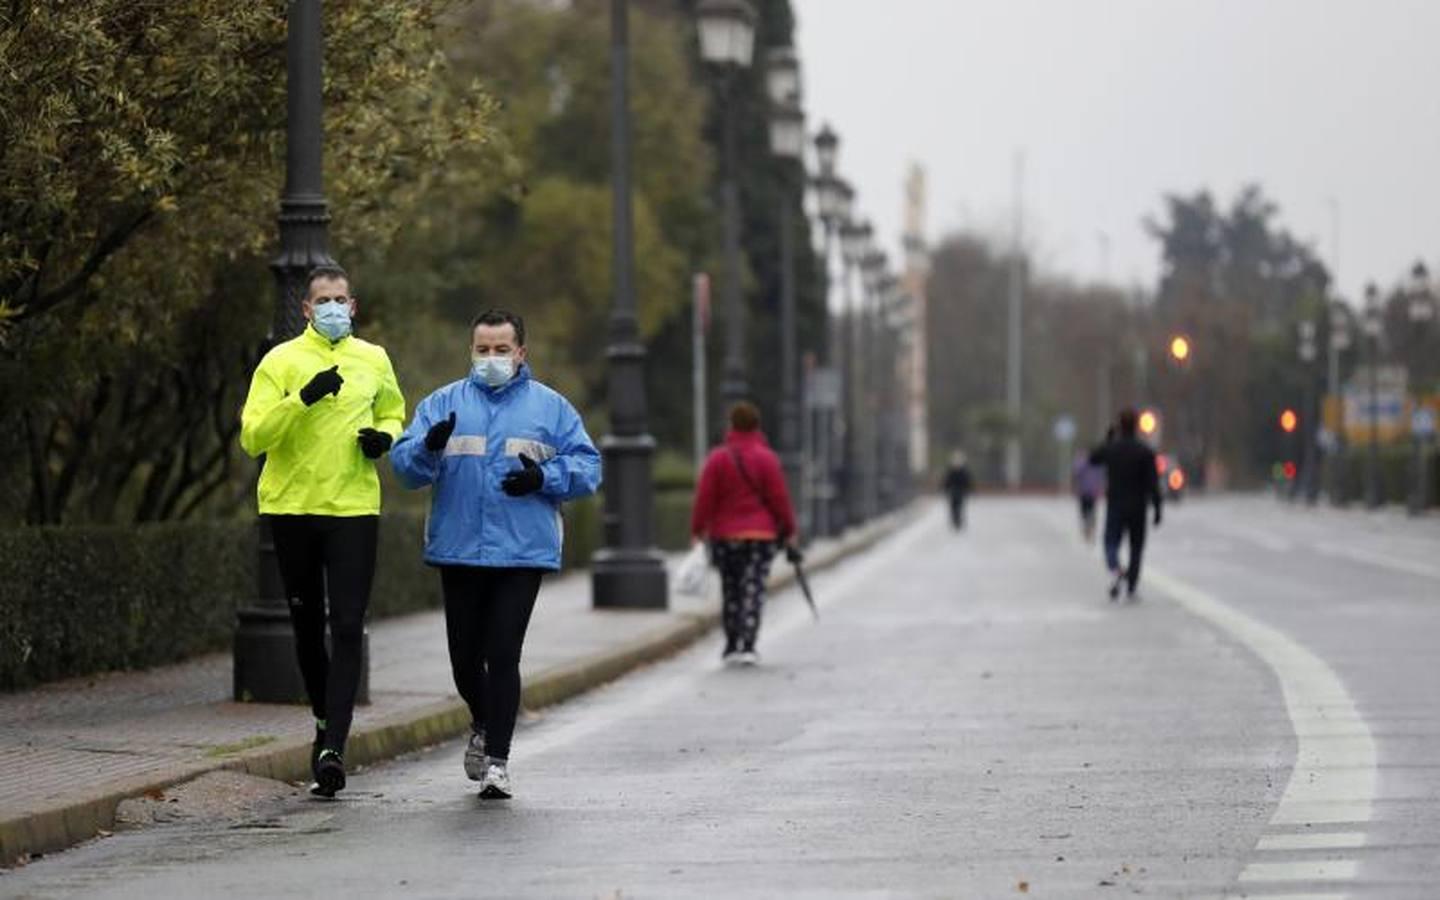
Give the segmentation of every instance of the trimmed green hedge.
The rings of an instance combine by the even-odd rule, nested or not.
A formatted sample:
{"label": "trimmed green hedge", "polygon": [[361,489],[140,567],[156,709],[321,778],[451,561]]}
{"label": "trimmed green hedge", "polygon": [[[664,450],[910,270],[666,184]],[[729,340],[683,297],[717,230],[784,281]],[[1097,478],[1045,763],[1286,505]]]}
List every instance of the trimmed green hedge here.
{"label": "trimmed green hedge", "polygon": [[[254,520],[233,521],[122,526],[54,527],[0,531],[0,690],[10,690],[51,680],[108,670],[146,668],[230,647],[237,607],[255,597],[256,533]],[[424,518],[400,513],[381,517],[376,578],[372,595],[371,618],[381,618],[440,606],[439,579],[420,562]]]}
{"label": "trimmed green hedge", "polygon": [[[0,531],[0,691],[107,670],[147,668],[230,647],[237,608],[255,596],[256,529],[254,520],[124,526],[45,527]],[[439,577],[422,562],[424,516],[414,512],[391,512],[381,516],[377,565],[370,614],[373,620],[441,606]],[[601,498],[592,497],[566,505],[565,568],[584,568],[602,540]],[[657,543],[665,550],[680,550],[687,545],[691,492],[684,489],[657,492]]]}

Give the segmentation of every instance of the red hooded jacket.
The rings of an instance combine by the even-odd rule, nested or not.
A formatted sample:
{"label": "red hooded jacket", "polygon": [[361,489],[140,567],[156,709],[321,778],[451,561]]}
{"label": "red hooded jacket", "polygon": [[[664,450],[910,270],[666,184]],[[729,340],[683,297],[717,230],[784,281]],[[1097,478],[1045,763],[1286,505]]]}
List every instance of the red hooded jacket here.
{"label": "red hooded jacket", "polygon": [[[732,431],[727,434],[724,444],[711,451],[702,471],[692,512],[691,535],[713,539],[776,539],[780,534],[793,535],[796,531],[795,517],[779,459],[760,431],[740,432]],[[755,489],[751,488],[736,467],[734,453],[738,455]]]}

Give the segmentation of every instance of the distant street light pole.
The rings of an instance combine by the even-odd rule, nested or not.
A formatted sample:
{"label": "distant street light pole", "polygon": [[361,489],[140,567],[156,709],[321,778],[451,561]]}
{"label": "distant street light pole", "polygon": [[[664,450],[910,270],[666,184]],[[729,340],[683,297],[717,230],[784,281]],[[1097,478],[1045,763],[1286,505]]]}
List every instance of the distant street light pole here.
{"label": "distant street light pole", "polygon": [[863,494],[862,465],[860,457],[862,424],[861,419],[862,376],[859,349],[859,314],[853,282],[855,272],[861,266],[869,247],[871,228],[868,223],[857,223],[852,220],[841,227],[840,235],[842,255],[844,262],[843,287],[843,334],[841,342],[844,346],[843,397],[844,416],[843,443],[843,486],[846,526],[858,525],[863,519]]}
{"label": "distant street light pole", "polygon": [[[816,135],[814,142],[819,173],[813,184],[824,235],[821,267],[821,293],[824,309],[825,367],[827,378],[833,378],[838,369],[839,343],[833,332],[836,319],[831,312],[831,262],[836,231],[849,216],[848,199],[844,184],[835,174],[839,140],[828,124]],[[842,525],[833,510],[836,494],[834,449],[837,411],[833,406],[816,403],[812,413],[815,420],[812,428],[817,449],[814,469],[817,474],[813,494],[812,530],[818,535],[835,535]]]}
{"label": "distant street light pole", "polygon": [[634,281],[628,76],[628,0],[611,0],[611,78],[612,246],[612,307],[608,348],[608,401],[612,432],[600,441],[607,482],[604,492],[604,545],[592,557],[592,605],[597,608],[665,608],[668,603],[668,583],[662,556],[654,546],[652,461],[656,440],[649,434],[644,374],[646,351],[640,339]]}
{"label": "distant street light pole", "polygon": [[1369,427],[1365,484],[1366,507],[1375,508],[1381,505],[1379,462],[1378,347],[1382,325],[1378,288],[1372,281],[1365,289],[1365,303],[1363,325],[1366,336],[1369,406]]}
{"label": "distant street light pole", "polygon": [[[1434,435],[1434,416],[1432,411],[1417,409],[1412,412],[1411,432],[1414,451],[1414,481],[1409,510],[1412,515],[1420,514],[1429,504],[1429,448]],[[1423,338],[1423,332],[1436,315],[1436,303],[1427,268],[1422,261],[1417,261],[1412,270],[1407,299],[1407,317],[1412,325],[1411,334],[1412,347],[1418,343],[1417,338]],[[1412,379],[1420,373],[1419,363],[1424,357],[1424,344],[1419,344],[1421,352],[1409,354],[1416,365],[1411,374]]]}
{"label": "distant street light pole", "polygon": [[800,398],[798,392],[798,363],[792,193],[797,169],[803,185],[803,161],[806,135],[804,114],[800,102],[800,78],[798,60],[792,47],[778,47],[767,53],[767,84],[771,102],[770,129],[771,152],[780,161],[782,189],[779,198],[781,274],[781,372],[780,453],[787,482],[799,508],[805,510],[808,488],[802,476],[803,464],[800,447]]}
{"label": "distant street light pole", "polygon": [[701,0],[696,9],[699,23],[701,58],[717,70],[716,81],[722,107],[722,196],[724,237],[723,294],[726,310],[726,352],[722,371],[721,396],[727,405],[747,398],[749,393],[744,344],[744,326],[740,279],[739,197],[738,192],[737,103],[733,91],[736,74],[751,64],[755,36],[756,12],[746,0]]}
{"label": "distant street light pole", "polygon": [[1302,445],[1300,478],[1298,486],[1301,494],[1307,503],[1315,503],[1318,484],[1314,471],[1316,464],[1316,442],[1319,416],[1314,395],[1316,379],[1314,364],[1317,358],[1316,337],[1317,328],[1315,322],[1303,319],[1298,326],[1299,336],[1298,355],[1302,365],[1304,389],[1300,426]]}
{"label": "distant street light pole", "polygon": [[[328,248],[329,211],[323,192],[322,165],[322,12],[320,0],[291,0],[287,20],[287,55],[286,179],[279,212],[279,253],[271,265],[277,285],[273,321],[266,345],[273,346],[300,334],[307,325],[301,307],[309,271],[318,265],[333,264]],[[254,605],[238,609],[233,651],[233,696],[238,701],[304,702],[306,694],[297,659],[292,627],[268,519],[259,518],[258,596]],[[365,653],[361,683],[360,703],[368,696],[368,657]]]}
{"label": "distant street light pole", "polygon": [[1014,228],[1011,253],[1008,295],[1008,323],[1006,401],[1011,429],[1005,448],[1005,477],[1007,485],[1013,489],[1020,485],[1023,473],[1021,434],[1023,429],[1023,400],[1022,389],[1023,367],[1023,186],[1024,156],[1017,151],[1014,162]]}
{"label": "distant street light pole", "polygon": [[1350,333],[1348,321],[1348,309],[1341,300],[1331,300],[1328,305],[1329,340],[1327,344],[1327,395],[1336,410],[1335,427],[1326,445],[1326,467],[1328,490],[1332,504],[1341,503],[1340,469],[1345,456],[1346,443],[1343,400],[1341,396],[1340,373],[1340,353],[1350,346]]}

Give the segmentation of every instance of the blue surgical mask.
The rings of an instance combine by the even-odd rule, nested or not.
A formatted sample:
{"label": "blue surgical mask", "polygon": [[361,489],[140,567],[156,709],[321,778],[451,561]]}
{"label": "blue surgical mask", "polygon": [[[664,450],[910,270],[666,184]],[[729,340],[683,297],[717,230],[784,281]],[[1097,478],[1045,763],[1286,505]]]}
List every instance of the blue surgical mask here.
{"label": "blue surgical mask", "polygon": [[512,356],[504,355],[493,355],[489,356],[472,356],[472,371],[475,376],[490,387],[498,387],[508,382],[515,375],[515,361]]}
{"label": "blue surgical mask", "polygon": [[318,332],[333,342],[348,336],[352,330],[352,321],[349,304],[332,301],[313,305],[313,325]]}

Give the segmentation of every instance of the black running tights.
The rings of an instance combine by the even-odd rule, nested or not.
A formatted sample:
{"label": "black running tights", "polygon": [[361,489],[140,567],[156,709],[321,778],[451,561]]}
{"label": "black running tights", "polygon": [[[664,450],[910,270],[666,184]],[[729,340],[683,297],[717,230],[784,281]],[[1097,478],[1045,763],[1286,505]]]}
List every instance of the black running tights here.
{"label": "black running tights", "polygon": [[[325,748],[343,753],[350,726],[363,663],[364,624],[375,568],[378,516],[341,517],[306,515],[275,515],[269,517],[277,560],[286,592],[301,673],[315,718],[326,722]],[[330,651],[326,650],[327,590]]]}
{"label": "black running tights", "polygon": [[521,689],[520,666],[522,646],[543,575],[542,569],[447,566],[440,567],[450,659],[456,688],[470,710],[473,730],[484,734],[487,756],[508,760],[520,702]]}

